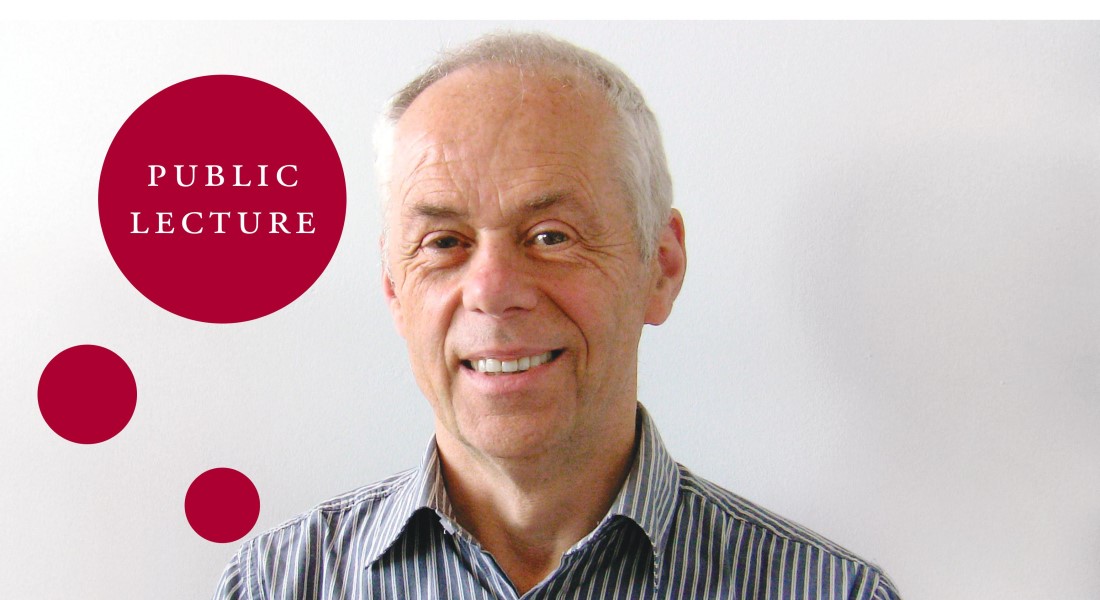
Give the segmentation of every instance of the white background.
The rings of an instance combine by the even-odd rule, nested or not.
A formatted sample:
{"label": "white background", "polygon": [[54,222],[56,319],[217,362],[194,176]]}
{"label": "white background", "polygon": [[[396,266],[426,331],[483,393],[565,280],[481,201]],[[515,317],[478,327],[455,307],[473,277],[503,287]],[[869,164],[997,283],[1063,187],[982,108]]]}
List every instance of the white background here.
{"label": "white background", "polygon": [[[642,24],[518,24],[555,33],[607,56],[636,79],[659,118],[688,235],[689,276],[670,321],[643,336],[640,391],[674,456],[698,473],[830,537],[884,567],[908,599],[1041,598],[1096,600],[1100,593],[1100,27],[1095,23],[838,23]],[[262,510],[254,535],[329,497],[417,463],[431,431],[431,413],[409,375],[404,347],[381,300],[377,244],[379,222],[369,141],[375,113],[388,96],[430,62],[435,52],[500,24],[8,24],[0,26],[0,412],[0,597],[18,599],[187,599],[208,597],[235,544],[210,544],[192,532],[183,515],[183,495],[195,475],[225,465],[247,472],[261,491]],[[98,226],[97,186],[103,156],[122,121],[149,96],[178,81],[215,72],[247,75],[278,86],[305,103],[326,127],[343,159],[350,194],[345,232],[330,267],[309,292],[275,315],[244,324],[209,326],[162,311],[134,290],[114,266]],[[59,350],[88,342],[109,347],[129,362],[139,385],[138,411],[122,434],[98,446],[73,445],[52,434],[37,412],[36,387],[42,368]]]}

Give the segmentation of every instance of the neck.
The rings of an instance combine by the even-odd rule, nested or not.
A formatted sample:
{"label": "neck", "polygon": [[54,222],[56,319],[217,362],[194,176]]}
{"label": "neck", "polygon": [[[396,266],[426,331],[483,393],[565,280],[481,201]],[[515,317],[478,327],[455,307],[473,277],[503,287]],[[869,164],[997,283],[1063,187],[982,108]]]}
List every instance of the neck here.
{"label": "neck", "polygon": [[595,528],[610,508],[631,467],[636,441],[636,414],[630,415],[582,445],[573,440],[564,448],[547,451],[531,457],[499,459],[481,453],[437,432],[444,482],[457,520],[492,555],[521,595],[545,579],[559,564],[561,556]]}

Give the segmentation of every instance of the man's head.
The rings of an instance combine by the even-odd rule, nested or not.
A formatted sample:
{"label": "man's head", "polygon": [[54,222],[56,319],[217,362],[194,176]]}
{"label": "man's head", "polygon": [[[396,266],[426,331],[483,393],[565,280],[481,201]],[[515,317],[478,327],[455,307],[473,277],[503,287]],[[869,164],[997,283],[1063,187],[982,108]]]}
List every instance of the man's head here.
{"label": "man's head", "polygon": [[[636,89],[615,69],[594,55],[544,37],[495,38],[474,44],[476,58],[451,58],[450,67],[433,69],[397,96],[380,158],[387,185],[384,287],[397,325],[407,342],[415,377],[434,408],[440,445],[459,444],[479,455],[509,458],[591,451],[606,437],[633,423],[638,342],[644,323],[663,323],[680,288],[684,267],[682,220],[671,208],[652,208],[667,201],[667,176],[655,124]],[[625,107],[648,116],[655,147],[640,154],[659,163],[660,176],[639,167],[638,153],[629,151],[622,114]],[[625,183],[624,177],[645,170],[647,185]],[[658,225],[642,225],[639,215],[656,210]],[[608,89],[623,91],[629,102],[612,102]],[[612,68],[622,83],[598,75]],[[652,189],[664,187],[665,196],[654,202]],[[595,61],[601,70],[584,66]]]}
{"label": "man's head", "polygon": [[595,83],[615,112],[614,137],[618,146],[616,171],[627,197],[631,199],[638,239],[644,258],[652,257],[660,229],[665,225],[672,209],[672,186],[657,121],[634,82],[619,68],[597,54],[544,34],[528,33],[488,34],[445,55],[391,98],[379,119],[374,138],[377,171],[384,210],[388,210],[395,127],[403,114],[425,89],[454,72],[469,67],[481,65],[512,66],[526,72],[537,72],[547,68],[568,73],[570,78],[583,78]]}

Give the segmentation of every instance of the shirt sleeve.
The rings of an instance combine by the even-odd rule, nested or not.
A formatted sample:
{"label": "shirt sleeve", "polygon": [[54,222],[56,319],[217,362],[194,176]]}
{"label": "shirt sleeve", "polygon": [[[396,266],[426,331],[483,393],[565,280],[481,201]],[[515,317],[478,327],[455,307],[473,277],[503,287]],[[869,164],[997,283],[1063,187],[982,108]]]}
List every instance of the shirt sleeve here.
{"label": "shirt sleeve", "polygon": [[213,600],[251,600],[246,592],[244,584],[244,576],[241,571],[241,552],[237,552],[230,560],[223,573],[213,596]]}
{"label": "shirt sleeve", "polygon": [[879,572],[878,577],[872,598],[874,600],[901,600],[901,596],[892,582],[884,573]]}

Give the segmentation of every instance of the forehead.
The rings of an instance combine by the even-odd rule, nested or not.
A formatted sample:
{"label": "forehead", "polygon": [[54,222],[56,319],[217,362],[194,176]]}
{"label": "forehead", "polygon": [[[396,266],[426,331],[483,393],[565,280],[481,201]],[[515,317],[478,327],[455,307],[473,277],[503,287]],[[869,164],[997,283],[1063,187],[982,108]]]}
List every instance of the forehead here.
{"label": "forehead", "polygon": [[[411,196],[443,193],[445,188],[470,198],[513,189],[573,183],[594,187],[609,183],[615,172],[615,112],[600,89],[585,77],[565,69],[525,70],[510,66],[484,65],[460,69],[428,87],[408,108],[396,125],[393,161],[392,197],[403,204]],[[524,193],[547,193],[544,189]]]}
{"label": "forehead", "polygon": [[[415,99],[402,116],[397,127],[398,138],[407,133],[426,135],[438,141],[455,141],[479,136],[487,127],[495,131],[507,131],[512,137],[535,136],[551,139],[567,140],[611,125],[613,110],[601,90],[586,77],[563,67],[522,68],[503,65],[476,65],[457,70],[429,86]],[[549,121],[557,125],[549,129],[541,128]]]}

